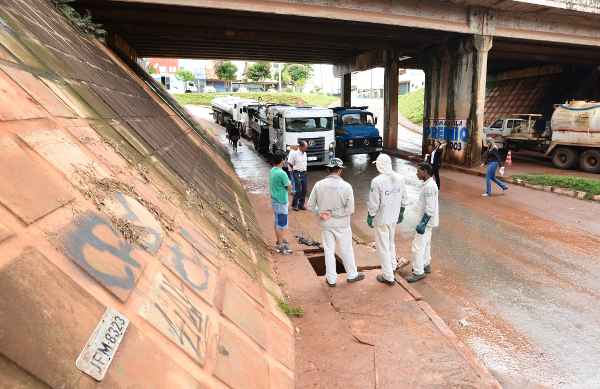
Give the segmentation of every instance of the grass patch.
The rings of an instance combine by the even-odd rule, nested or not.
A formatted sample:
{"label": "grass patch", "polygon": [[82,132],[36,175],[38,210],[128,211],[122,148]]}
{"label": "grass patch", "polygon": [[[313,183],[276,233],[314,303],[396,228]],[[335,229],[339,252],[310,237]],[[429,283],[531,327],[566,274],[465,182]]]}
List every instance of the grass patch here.
{"label": "grass patch", "polygon": [[180,105],[203,105],[208,106],[214,98],[231,95],[251,99],[260,100],[267,103],[272,103],[287,104],[295,106],[306,106],[304,105],[326,107],[332,104],[340,101],[339,97],[322,94],[283,93],[273,93],[249,92],[247,93],[197,93],[175,94],[173,95]]}
{"label": "grass patch", "polygon": [[412,122],[419,125],[423,123],[424,107],[424,88],[399,96],[399,105],[398,109],[402,115]]}
{"label": "grass patch", "polygon": [[304,308],[291,306],[288,302],[278,297],[277,298],[277,302],[280,309],[289,317],[302,317],[304,314],[304,310],[302,309]]}
{"label": "grass patch", "polygon": [[600,180],[571,176],[564,176],[540,174],[524,174],[522,175],[514,175],[512,179],[518,179],[530,184],[534,185],[551,186],[573,190],[587,192],[588,196],[600,195]]}

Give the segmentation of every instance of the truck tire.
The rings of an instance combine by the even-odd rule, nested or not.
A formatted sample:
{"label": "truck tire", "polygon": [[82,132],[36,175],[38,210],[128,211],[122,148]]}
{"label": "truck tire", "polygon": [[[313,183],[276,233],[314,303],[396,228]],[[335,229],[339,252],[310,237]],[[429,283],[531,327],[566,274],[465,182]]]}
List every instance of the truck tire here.
{"label": "truck tire", "polygon": [[592,173],[600,173],[600,150],[596,149],[588,149],[581,154],[580,159],[580,168],[584,171]]}
{"label": "truck tire", "polygon": [[552,160],[553,164],[558,168],[563,169],[570,169],[574,168],[577,163],[578,159],[578,153],[575,149],[567,147],[559,147],[554,151]]}

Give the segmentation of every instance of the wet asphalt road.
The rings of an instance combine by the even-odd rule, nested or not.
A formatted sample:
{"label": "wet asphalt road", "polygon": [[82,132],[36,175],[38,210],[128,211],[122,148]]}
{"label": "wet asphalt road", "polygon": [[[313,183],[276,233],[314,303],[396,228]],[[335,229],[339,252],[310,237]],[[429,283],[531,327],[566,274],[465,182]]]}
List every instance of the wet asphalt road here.
{"label": "wet asphalt road", "polygon": [[[432,260],[433,273],[415,286],[462,340],[467,343],[507,388],[519,388],[543,386],[561,388],[600,388],[600,248],[600,204],[582,201],[519,187],[511,187],[506,195],[482,199],[483,183],[481,178],[453,172],[443,171],[440,199],[440,227],[433,233]],[[370,181],[377,173],[365,156],[355,156],[348,164],[344,177],[354,186],[357,210],[353,220],[355,232],[367,237],[371,233],[363,221],[366,217],[365,204]],[[245,141],[238,153],[230,153],[234,166],[249,191],[266,193],[269,166],[253,149],[249,142]],[[417,220],[413,208],[409,206],[406,221],[401,225],[397,240],[399,254],[410,258],[410,243]],[[420,184],[416,178],[414,166],[404,160],[394,159],[395,169],[406,177],[411,204],[416,201]],[[308,172],[311,185],[326,174],[322,168]],[[190,108],[191,112],[201,121],[207,119],[208,109]]]}

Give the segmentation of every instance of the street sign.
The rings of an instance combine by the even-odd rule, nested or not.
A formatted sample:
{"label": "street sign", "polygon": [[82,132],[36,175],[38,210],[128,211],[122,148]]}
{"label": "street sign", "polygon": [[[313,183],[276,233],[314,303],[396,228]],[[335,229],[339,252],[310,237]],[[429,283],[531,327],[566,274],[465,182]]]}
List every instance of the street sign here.
{"label": "street sign", "polygon": [[128,327],[129,321],[125,316],[112,308],[108,307],[100,321],[76,361],[76,365],[78,369],[94,378],[95,380],[100,381],[104,378]]}

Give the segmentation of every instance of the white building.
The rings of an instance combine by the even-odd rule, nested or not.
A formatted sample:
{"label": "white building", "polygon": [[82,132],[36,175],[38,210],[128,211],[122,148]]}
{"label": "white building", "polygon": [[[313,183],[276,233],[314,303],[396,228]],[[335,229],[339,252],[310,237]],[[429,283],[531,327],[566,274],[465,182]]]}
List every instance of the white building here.
{"label": "white building", "polygon": [[[358,72],[352,74],[352,91],[357,93],[361,97],[383,98],[384,85],[384,68],[374,68],[366,71]],[[408,69],[401,69],[399,73],[399,94],[401,95],[423,88],[425,80],[425,75],[422,70]]]}

